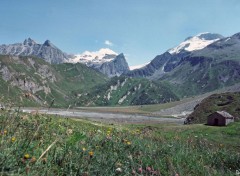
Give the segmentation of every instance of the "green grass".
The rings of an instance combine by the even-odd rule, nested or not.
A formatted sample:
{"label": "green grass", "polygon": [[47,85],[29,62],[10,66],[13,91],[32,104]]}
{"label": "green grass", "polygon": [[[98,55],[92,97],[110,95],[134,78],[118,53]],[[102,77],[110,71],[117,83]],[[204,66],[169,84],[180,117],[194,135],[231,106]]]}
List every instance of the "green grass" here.
{"label": "green grass", "polygon": [[200,125],[192,125],[187,126],[170,124],[145,126],[143,125],[129,125],[125,126],[117,125],[106,125],[101,123],[50,116],[42,114],[24,114],[17,112],[0,111],[0,175],[108,175],[177,175],[235,175],[235,170],[240,169],[239,138],[240,132],[239,127],[240,123],[238,122],[223,128],[211,127]]}
{"label": "green grass", "polygon": [[240,92],[228,92],[224,93],[214,94],[206,98],[195,108],[194,112],[189,115],[189,120],[193,123],[206,123],[207,121],[207,117],[211,114],[217,111],[225,111],[229,113],[235,117],[238,118],[240,117]]}

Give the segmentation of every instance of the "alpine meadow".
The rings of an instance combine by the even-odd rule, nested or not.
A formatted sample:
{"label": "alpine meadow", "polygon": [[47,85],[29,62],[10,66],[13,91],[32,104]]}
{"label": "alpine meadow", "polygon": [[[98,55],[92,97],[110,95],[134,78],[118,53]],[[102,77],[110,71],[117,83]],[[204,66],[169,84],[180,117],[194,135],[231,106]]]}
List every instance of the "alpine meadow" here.
{"label": "alpine meadow", "polygon": [[2,1],[0,8],[1,13],[0,42],[0,176],[16,175],[97,176],[217,176],[233,176],[240,175],[240,30],[240,20],[237,16],[240,10],[240,2],[235,0],[204,0],[200,2],[188,0],[175,1],[136,0],[130,1],[125,0],[81,1],[54,0],[50,1],[44,0],[38,2],[24,0],[20,1]]}

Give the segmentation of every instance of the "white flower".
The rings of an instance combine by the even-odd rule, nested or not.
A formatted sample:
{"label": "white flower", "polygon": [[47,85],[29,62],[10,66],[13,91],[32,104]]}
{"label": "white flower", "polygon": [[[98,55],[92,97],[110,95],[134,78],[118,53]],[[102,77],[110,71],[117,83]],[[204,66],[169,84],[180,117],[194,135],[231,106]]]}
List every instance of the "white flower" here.
{"label": "white flower", "polygon": [[122,173],[122,169],[121,168],[117,168],[116,171],[118,173]]}

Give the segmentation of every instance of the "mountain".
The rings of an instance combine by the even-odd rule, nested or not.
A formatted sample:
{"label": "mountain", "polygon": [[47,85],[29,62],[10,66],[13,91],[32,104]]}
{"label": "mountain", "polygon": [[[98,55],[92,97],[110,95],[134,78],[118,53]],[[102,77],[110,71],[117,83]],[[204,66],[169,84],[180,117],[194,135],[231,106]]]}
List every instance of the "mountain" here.
{"label": "mountain", "polygon": [[119,76],[123,74],[123,73],[127,73],[129,71],[129,67],[124,55],[122,53],[118,55],[114,58],[114,59],[108,62],[106,62],[99,66],[98,66],[92,68],[95,68],[101,72],[109,77]]}
{"label": "mountain", "polygon": [[52,64],[57,64],[66,62],[69,63],[82,63],[103,73],[110,77],[117,76],[121,75],[129,70],[128,64],[123,54],[118,55],[117,53],[107,48],[100,49],[99,51],[91,52],[87,51],[81,54],[73,55],[67,54],[63,52],[48,40],[46,40],[43,44],[39,44],[30,38],[25,39],[23,43],[18,43],[7,45],[0,45],[0,54],[4,55],[21,56],[33,56],[44,59],[46,61]]}
{"label": "mountain", "polygon": [[0,54],[4,55],[21,56],[33,56],[44,59],[46,61],[50,63],[60,63],[65,62],[68,58],[69,56],[65,53],[63,52],[55,46],[48,40],[46,40],[43,44],[39,44],[30,38],[26,39],[25,39],[23,43],[18,43],[7,45],[0,45]]}
{"label": "mountain", "polygon": [[76,55],[67,62],[74,63],[82,63],[88,66],[89,67],[93,68],[108,76],[109,77],[120,76],[120,75],[129,71],[129,67],[124,55],[122,53],[118,55],[117,53],[107,48],[105,48],[98,51],[91,52],[87,51],[84,52],[84,53],[77,55]]}
{"label": "mountain", "polygon": [[[33,57],[0,55],[0,102],[3,103],[13,102],[15,106],[42,106],[49,107],[54,102],[53,106],[56,107],[80,106],[124,105],[155,104],[178,100],[177,96],[163,84],[156,83],[147,79],[143,79],[120,77],[114,77],[110,79],[103,74],[93,69],[88,67],[84,64],[78,63],[75,64],[71,63],[51,64],[41,59]],[[122,59],[120,54],[120,58],[112,61],[112,62],[117,61]]]}
{"label": "mountain", "polygon": [[167,87],[163,84],[152,81],[146,79],[138,78],[131,78],[120,76],[122,77],[115,77],[108,81],[106,84],[98,85],[90,89],[86,92],[79,92],[79,99],[75,101],[78,106],[99,106],[120,105],[134,105],[153,104],[164,103],[179,100],[179,98]]}
{"label": "mountain", "polygon": [[194,112],[190,114],[187,118],[187,120],[191,123],[204,123],[204,125],[207,121],[207,118],[208,116],[216,111],[225,111],[229,113],[235,117],[240,117],[240,106],[239,108],[240,100],[240,92],[226,92],[228,93],[214,94],[208,97],[201,101],[201,103],[195,106],[194,111]]}
{"label": "mountain", "polygon": [[[144,77],[153,80],[167,83],[177,95],[181,97],[195,95],[204,93],[235,84],[236,83],[240,82],[240,40],[239,33],[232,36],[224,38],[217,34],[212,34],[209,33],[205,34],[200,34],[194,37],[189,38],[184,42],[188,41],[189,45],[186,46],[181,44],[177,47],[170,50],[161,55],[157,56],[147,65],[142,68],[130,71],[126,75],[133,77]],[[205,41],[199,45],[199,39]],[[212,42],[206,42],[208,38]],[[193,41],[197,41],[197,44],[194,44]]]}
{"label": "mountain", "polygon": [[157,56],[151,61],[148,64],[136,69],[134,69],[127,73],[128,76],[137,77],[145,77],[151,79],[157,79],[161,77],[167,72],[171,71],[175,66],[177,66],[182,57],[184,57],[190,54],[191,52],[203,49],[204,48],[214,42],[219,40],[223,38],[224,37],[219,34],[205,33],[201,33],[193,37],[188,37],[185,41],[181,43],[176,47],[169,50],[162,54]]}
{"label": "mountain", "polygon": [[193,37],[189,37],[186,39],[176,47],[173,48],[167,51],[171,54],[177,54],[181,52],[186,51],[190,52],[203,49],[204,48],[212,43],[221,39],[224,38],[223,36],[219,34],[215,34],[207,32],[205,33],[201,33]]}
{"label": "mountain", "polygon": [[70,105],[74,106],[74,101],[77,97],[76,92],[81,91],[83,92],[90,89],[95,86],[103,84],[107,82],[108,78],[104,75],[84,65],[79,63],[75,64],[68,63],[56,64],[50,64],[42,59],[34,58],[36,57],[16,56],[6,56],[0,55],[0,102],[8,103],[9,102],[13,102],[15,106],[44,106],[48,107],[54,99],[54,107],[67,107]]}
{"label": "mountain", "polygon": [[113,60],[118,54],[110,49],[108,48],[103,48],[98,51],[92,51],[94,52],[86,51],[81,54],[77,54],[72,57],[69,61],[69,62],[74,63],[82,63],[87,65],[88,66],[96,65],[100,65],[106,62],[109,62]]}
{"label": "mountain", "polygon": [[236,83],[240,82],[240,38],[239,33],[229,37],[223,38],[211,44],[200,50],[193,51],[188,55],[179,58],[179,60],[176,65],[171,71],[167,73],[162,77],[157,80],[164,80],[170,83],[176,91],[175,92],[182,97],[182,96],[186,96],[204,93],[235,84]]}

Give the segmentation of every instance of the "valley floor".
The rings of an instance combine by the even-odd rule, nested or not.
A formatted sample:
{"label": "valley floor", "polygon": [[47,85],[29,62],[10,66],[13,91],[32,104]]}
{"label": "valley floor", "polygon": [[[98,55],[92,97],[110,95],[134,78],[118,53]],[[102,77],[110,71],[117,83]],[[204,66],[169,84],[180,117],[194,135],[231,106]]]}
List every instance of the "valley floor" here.
{"label": "valley floor", "polygon": [[21,112],[32,113],[49,114],[51,115],[67,117],[71,117],[85,119],[97,121],[108,123],[115,123],[130,124],[128,123],[137,124],[146,124],[167,123],[172,123],[183,124],[184,120],[184,118],[171,118],[161,117],[153,116],[155,115],[149,113],[147,114],[141,114],[133,113],[131,114],[119,112],[109,111],[104,111],[105,108],[101,108],[101,111],[99,112],[94,111],[94,109],[86,111],[77,109],[68,109],[70,110],[62,109],[54,109],[34,108],[21,108]]}

